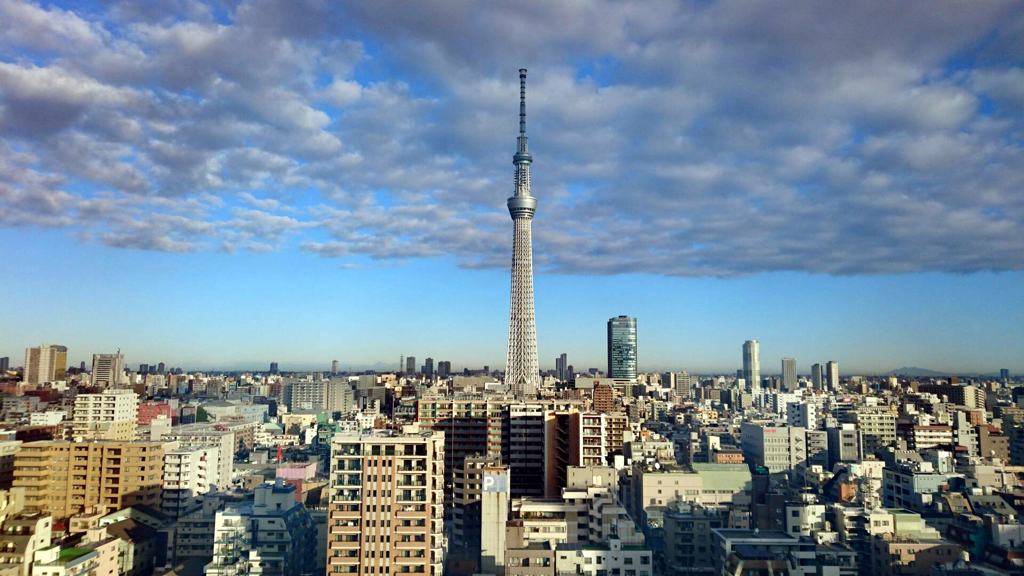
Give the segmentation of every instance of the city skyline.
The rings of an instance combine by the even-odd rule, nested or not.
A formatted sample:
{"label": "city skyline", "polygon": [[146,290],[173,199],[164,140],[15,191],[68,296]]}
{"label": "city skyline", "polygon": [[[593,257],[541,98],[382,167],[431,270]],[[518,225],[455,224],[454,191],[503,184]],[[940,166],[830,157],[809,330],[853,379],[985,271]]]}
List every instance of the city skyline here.
{"label": "city skyline", "polygon": [[[544,201],[533,238],[538,348],[541,368],[563,351],[579,366],[603,366],[600,319],[626,313],[645,323],[640,369],[734,372],[735,341],[763,340],[766,367],[786,356],[839,362],[854,371],[882,372],[907,365],[952,372],[1024,371],[1019,352],[1024,336],[1021,170],[1020,59],[1011,45],[1020,11],[1011,2],[939,10],[800,7],[788,12],[831,23],[827,33],[808,25],[795,37],[783,14],[716,3],[705,6],[664,5],[641,15],[622,6],[487,8],[480,24],[429,6],[414,23],[397,17],[386,2],[354,6],[311,5],[278,19],[283,4],[243,2],[230,9],[197,1],[186,14],[85,2],[62,6],[11,0],[0,5],[11,30],[0,41],[0,247],[13,276],[0,293],[8,329],[0,335],[0,355],[20,359],[26,347],[56,341],[83,352],[75,362],[131,344],[130,358],[199,367],[261,366],[270,359],[309,368],[345,350],[345,367],[389,366],[396,351],[417,349],[467,365],[503,366],[508,261],[507,146],[517,68],[532,69],[531,128],[545,163],[532,184]],[[508,50],[507,25],[530,30],[530,41]],[[58,98],[46,86],[79,87]],[[702,45],[701,59],[676,57]]]}

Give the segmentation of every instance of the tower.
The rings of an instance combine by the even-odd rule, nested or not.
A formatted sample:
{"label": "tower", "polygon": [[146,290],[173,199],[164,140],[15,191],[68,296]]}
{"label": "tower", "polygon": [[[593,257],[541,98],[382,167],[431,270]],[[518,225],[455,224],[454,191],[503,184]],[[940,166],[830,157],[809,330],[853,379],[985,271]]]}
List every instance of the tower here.
{"label": "tower", "polygon": [[755,395],[759,394],[761,386],[760,375],[759,348],[759,344],[757,340],[747,340],[743,346],[743,376],[751,392]]}
{"label": "tower", "polygon": [[607,342],[608,376],[617,379],[637,380],[637,319],[622,315],[614,318],[609,319],[607,323]]}
{"label": "tower", "polygon": [[520,69],[520,131],[517,141],[517,151],[513,156],[515,194],[506,201],[514,226],[513,253],[511,271],[511,289],[508,344],[505,383],[511,393],[517,396],[531,396],[536,392],[539,376],[539,368],[536,341],[533,283],[532,254],[532,221],[538,201],[530,195],[530,168],[532,158],[528,151],[525,99],[526,69]]}
{"label": "tower", "polygon": [[782,387],[785,392],[792,392],[797,388],[796,365],[796,360],[792,358],[782,358]]}

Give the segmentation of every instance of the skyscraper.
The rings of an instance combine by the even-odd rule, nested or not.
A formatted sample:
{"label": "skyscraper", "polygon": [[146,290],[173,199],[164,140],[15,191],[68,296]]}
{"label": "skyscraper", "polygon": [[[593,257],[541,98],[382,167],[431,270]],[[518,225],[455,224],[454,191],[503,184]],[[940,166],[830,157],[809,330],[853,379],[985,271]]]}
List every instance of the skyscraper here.
{"label": "skyscraper", "polygon": [[434,360],[431,358],[426,358],[425,362],[424,367],[423,373],[429,378],[433,377],[434,371]]}
{"label": "skyscraper", "polygon": [[567,354],[563,352],[556,360],[555,364],[556,376],[558,380],[565,381],[569,379],[568,371]]}
{"label": "skyscraper", "polygon": [[532,260],[532,221],[538,201],[530,194],[530,169],[532,158],[528,151],[528,142],[526,134],[526,114],[525,99],[526,69],[520,69],[520,131],[513,160],[515,167],[514,177],[515,193],[506,201],[514,226],[513,253],[511,271],[511,289],[507,361],[505,373],[505,383],[511,393],[517,396],[534,395],[539,379],[539,367],[536,340]]}
{"label": "skyscraper", "polygon": [[743,346],[743,376],[752,393],[759,393],[761,384],[759,355],[759,344],[757,340],[747,340]]}
{"label": "skyscraper", "polygon": [[333,375],[337,375],[339,371],[339,362],[338,360],[334,360],[332,361],[331,374]]}
{"label": "skyscraper", "polygon": [[4,373],[9,370],[9,357],[0,357],[0,377]]}
{"label": "skyscraper", "polygon": [[822,390],[823,379],[823,375],[822,366],[816,363],[812,365],[812,381],[813,389],[818,391]]}
{"label": "skyscraper", "polygon": [[789,392],[795,390],[797,382],[796,373],[796,360],[792,358],[782,358],[782,386],[785,391]]}
{"label": "skyscraper", "polygon": [[637,374],[637,322],[635,318],[622,315],[609,319],[607,325],[607,340],[608,376],[612,378],[636,380]]}
{"label": "skyscraper", "polygon": [[836,391],[839,387],[839,372],[838,363],[835,361],[828,361],[826,365],[826,380],[827,386],[830,391]]}
{"label": "skyscraper", "polygon": [[157,373],[162,375],[165,374],[165,366],[164,362],[159,362],[157,366]]}
{"label": "skyscraper", "polygon": [[51,381],[64,380],[66,376],[66,369],[67,347],[51,344],[26,349],[23,380],[27,383],[34,384]]}
{"label": "skyscraper", "polygon": [[[1010,378],[1010,374],[1009,369],[1003,367],[1000,371],[1000,380],[1004,385],[1009,383]],[[7,359],[0,359],[0,367],[4,366],[3,361]],[[4,369],[0,369],[1,373]]]}
{"label": "skyscraper", "polygon": [[93,358],[92,373],[92,382],[94,386],[101,385],[105,387],[110,386],[118,386],[122,384],[124,376],[124,356],[118,352],[115,354],[94,354]]}
{"label": "skyscraper", "polygon": [[410,356],[406,358],[406,368],[405,373],[408,375],[412,375],[417,373],[416,360],[415,356]]}
{"label": "skyscraper", "polygon": [[276,362],[272,362],[271,361],[269,370],[271,374],[277,374],[279,371],[278,363]]}

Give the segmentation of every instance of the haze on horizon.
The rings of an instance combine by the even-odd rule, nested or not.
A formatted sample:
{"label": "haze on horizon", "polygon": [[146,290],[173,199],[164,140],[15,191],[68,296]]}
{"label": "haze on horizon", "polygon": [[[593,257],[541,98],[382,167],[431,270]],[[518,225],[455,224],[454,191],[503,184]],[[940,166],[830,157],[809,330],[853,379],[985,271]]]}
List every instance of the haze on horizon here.
{"label": "haze on horizon", "polygon": [[744,339],[759,339],[764,374],[775,373],[783,356],[796,357],[801,375],[815,362],[838,360],[842,373],[879,373],[906,366],[958,373],[1024,372],[1024,4],[1017,2],[834,5],[809,2],[608,3],[426,4],[413,13],[394,2],[247,1],[56,2],[0,1],[0,248],[8,273],[0,288],[0,354],[20,366],[26,347],[54,341],[68,346],[72,363],[121,348],[130,366],[161,361],[186,368],[328,368],[334,358],[346,369],[396,367],[400,353],[476,367],[504,365],[512,227],[507,210],[518,114],[518,68],[529,68],[530,135],[537,214],[533,224],[538,347],[544,369],[563,351],[577,370],[605,366],[604,321],[620,313],[638,317],[640,369],[734,373]]}

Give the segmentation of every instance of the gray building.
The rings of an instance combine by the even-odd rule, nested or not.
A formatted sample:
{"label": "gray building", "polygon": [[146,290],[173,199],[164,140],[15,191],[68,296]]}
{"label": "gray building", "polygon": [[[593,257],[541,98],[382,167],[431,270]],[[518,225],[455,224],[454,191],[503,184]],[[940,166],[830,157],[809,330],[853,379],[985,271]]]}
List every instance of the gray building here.
{"label": "gray building", "polygon": [[806,429],[799,427],[778,427],[744,423],[741,427],[741,444],[745,462],[754,467],[766,467],[774,480],[802,480],[802,474],[807,462]]}
{"label": "gray building", "polygon": [[635,380],[637,376],[637,319],[621,315],[610,319],[607,324],[607,340],[608,374],[610,378]]}
{"label": "gray building", "polygon": [[432,378],[434,374],[434,360],[428,357],[425,361],[423,368],[423,374],[429,378]]}
{"label": "gray building", "polygon": [[819,363],[812,364],[812,383],[813,389],[817,391],[822,389],[823,381],[823,372],[822,367]]}
{"label": "gray building", "polygon": [[413,355],[406,358],[406,374],[415,374],[417,371],[416,363],[416,359]]}
{"label": "gray building", "polygon": [[782,364],[782,387],[785,391],[790,392],[795,390],[797,386],[796,361],[794,358],[783,358],[781,362]]}
{"label": "gray building", "polygon": [[854,424],[847,423],[838,428],[830,428],[826,430],[828,437],[828,470],[832,470],[838,462],[859,462],[862,458],[862,448],[861,433]]}

